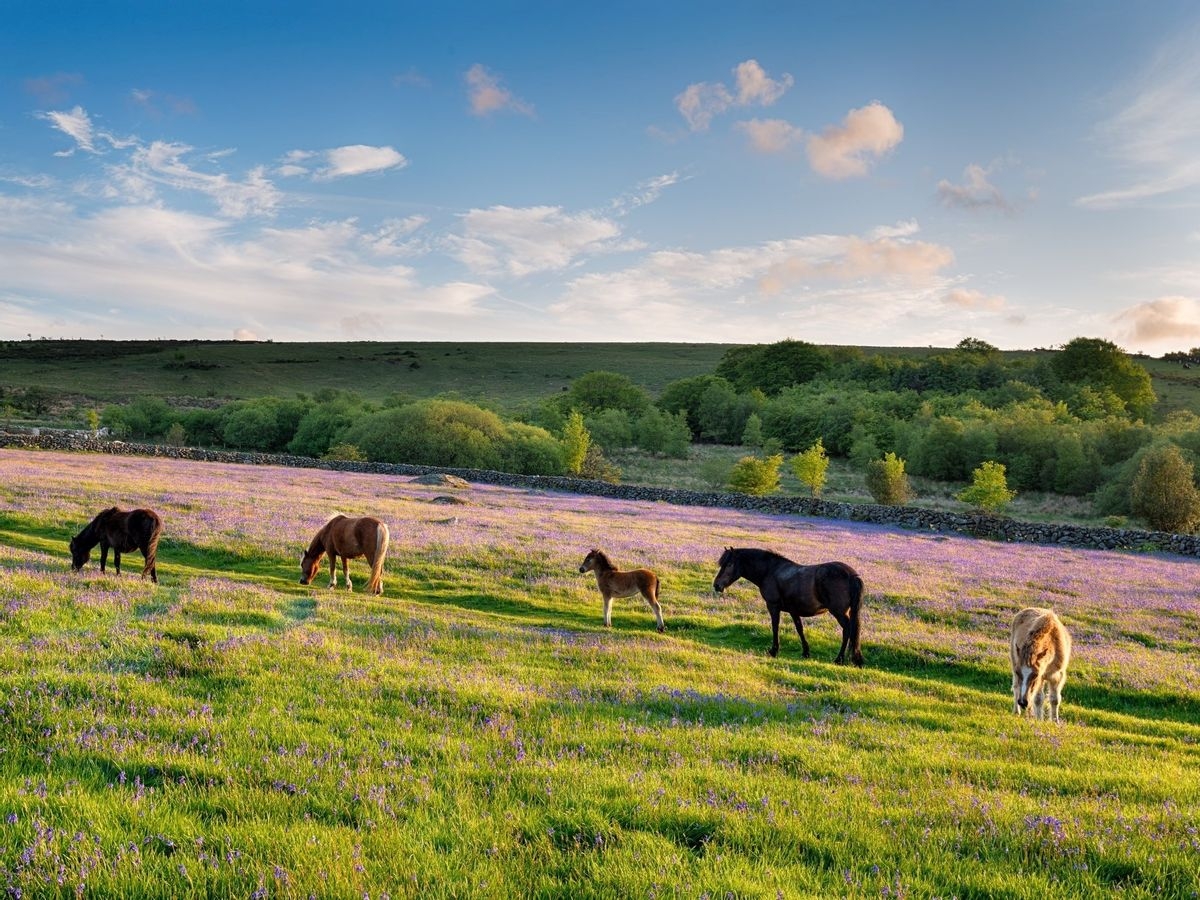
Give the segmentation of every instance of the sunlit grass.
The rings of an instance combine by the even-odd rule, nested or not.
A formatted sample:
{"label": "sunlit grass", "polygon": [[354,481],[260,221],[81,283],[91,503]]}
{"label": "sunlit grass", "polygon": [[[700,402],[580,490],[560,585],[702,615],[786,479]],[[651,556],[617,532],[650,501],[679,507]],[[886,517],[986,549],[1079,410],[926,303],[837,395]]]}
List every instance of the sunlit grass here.
{"label": "sunlit grass", "polygon": [[[1200,724],[1200,602],[1195,561],[980,542],[843,523],[473,486],[451,516],[429,501],[442,491],[399,478],[0,450],[0,873],[11,896],[250,897],[626,897],[1023,897],[1192,896],[1198,889]],[[770,546],[802,562],[840,558],[859,568],[867,585],[864,670],[832,666],[839,633],[829,617],[809,620],[813,659],[803,661],[793,632],[772,661],[763,601],[744,583],[718,599],[709,588],[723,544]],[[1011,716],[1006,640],[1012,612],[1025,605],[1055,605],[1077,642],[1060,728]],[[379,513],[392,527],[384,597],[298,585],[300,550],[332,511]],[[166,520],[157,587],[127,573],[69,572],[65,541],[100,508],[113,503],[154,505]],[[650,566],[661,576],[666,635],[640,600],[616,601],[612,630],[603,629],[595,580],[576,571],[589,547],[604,546],[621,567]]]}

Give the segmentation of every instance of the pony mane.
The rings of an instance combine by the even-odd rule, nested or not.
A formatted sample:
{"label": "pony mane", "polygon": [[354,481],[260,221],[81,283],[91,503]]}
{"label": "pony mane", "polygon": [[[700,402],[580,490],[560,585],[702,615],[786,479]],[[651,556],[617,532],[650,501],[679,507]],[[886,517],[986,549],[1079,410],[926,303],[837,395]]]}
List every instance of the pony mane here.
{"label": "pony mane", "polygon": [[592,548],[588,555],[595,557],[602,568],[611,569],[616,568],[607,554],[604,550],[597,548]]}

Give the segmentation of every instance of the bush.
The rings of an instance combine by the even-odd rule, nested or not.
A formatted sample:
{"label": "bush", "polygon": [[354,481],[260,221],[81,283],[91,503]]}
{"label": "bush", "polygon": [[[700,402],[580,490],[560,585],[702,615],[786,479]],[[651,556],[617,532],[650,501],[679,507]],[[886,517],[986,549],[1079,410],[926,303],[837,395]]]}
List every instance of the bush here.
{"label": "bush", "polygon": [[911,498],[912,492],[905,469],[905,461],[899,458],[891,451],[882,458],[869,461],[866,470],[866,486],[877,503],[885,505],[902,505]]}
{"label": "bush", "polygon": [[580,477],[604,481],[613,484],[620,483],[621,470],[607,459],[600,448],[594,444],[590,444],[579,472]]}
{"label": "bush", "polygon": [[637,385],[628,377],[622,374],[604,371],[594,371],[585,374],[574,380],[566,396],[567,407],[581,410],[585,414],[607,409],[622,409],[635,417],[650,405],[649,397],[644,389]]}
{"label": "bush", "polygon": [[587,417],[584,422],[592,440],[602,448],[611,451],[632,446],[634,442],[633,427],[629,414],[625,410],[607,409]]}
{"label": "bush", "polygon": [[752,413],[748,418],[741,439],[741,444],[748,447],[759,448],[763,445],[764,438],[761,418],[756,413]]}
{"label": "bush", "polygon": [[1004,465],[993,461],[987,461],[973,471],[973,484],[955,496],[960,500],[989,512],[999,512],[1016,496],[1016,492],[1008,489]]}
{"label": "bush", "polygon": [[1178,447],[1170,443],[1151,448],[1143,457],[1132,484],[1130,494],[1130,505],[1134,514],[1144,519],[1156,530],[1185,533],[1194,530],[1200,523],[1200,494],[1194,484],[1194,465],[1186,459]]}
{"label": "bush", "polygon": [[355,445],[346,443],[339,443],[329,447],[329,448],[320,458],[324,460],[356,462],[366,461],[366,457]]}
{"label": "bush", "polygon": [[563,427],[562,440],[563,466],[568,474],[579,474],[591,442],[591,438],[588,430],[585,426],[582,414],[576,410],[571,410]]}
{"label": "bush", "polygon": [[734,465],[729,477],[729,487],[732,491],[753,496],[763,496],[774,492],[779,489],[780,479],[779,472],[784,456],[777,454],[763,459],[752,456],[743,457]]}
{"label": "bush", "polygon": [[826,481],[829,462],[821,439],[819,439],[803,453],[794,456],[790,464],[794,473],[801,483],[810,489],[811,496],[819,497]]}
{"label": "bush", "polygon": [[684,413],[668,413],[656,407],[649,407],[637,420],[635,430],[637,443],[644,451],[681,459],[687,459],[691,433]]}
{"label": "bush", "polygon": [[287,445],[287,452],[297,455],[320,457],[334,445],[345,431],[366,413],[361,404],[351,399],[338,398],[320,403],[307,411],[298,422],[295,432]]}

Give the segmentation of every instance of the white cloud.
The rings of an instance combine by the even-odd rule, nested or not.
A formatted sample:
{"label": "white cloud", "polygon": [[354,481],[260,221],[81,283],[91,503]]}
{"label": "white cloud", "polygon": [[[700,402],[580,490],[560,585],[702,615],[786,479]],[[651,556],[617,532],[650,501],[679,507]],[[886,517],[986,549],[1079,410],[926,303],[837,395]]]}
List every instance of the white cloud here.
{"label": "white cloud", "polygon": [[812,335],[814,327],[832,341],[853,321],[856,341],[869,332],[885,336],[898,319],[908,315],[931,315],[950,286],[941,271],[953,261],[953,253],[939,245],[893,237],[845,235],[814,235],[748,246],[725,248],[704,253],[670,249],[651,253],[635,266],[613,272],[584,274],[571,280],[549,311],[574,329],[604,326],[611,335],[634,326],[642,333],[662,328],[676,339],[736,341],[777,340],[792,326],[798,334]]}
{"label": "white cloud", "polygon": [[139,201],[147,199],[153,194],[154,186],[167,187],[176,190],[198,192],[212,198],[222,214],[235,220],[255,215],[273,215],[282,199],[282,194],[266,176],[265,167],[253,167],[241,181],[235,180],[225,173],[210,173],[193,168],[187,158],[194,149],[186,144],[156,141],[147,146],[139,146],[132,153],[128,164],[109,168],[110,185],[114,193]]}
{"label": "white cloud", "polygon": [[72,138],[77,146],[67,151],[60,151],[55,155],[70,155],[76,149],[80,149],[90,153],[97,153],[95,142],[96,137],[91,119],[81,106],[76,106],[70,111],[50,111],[38,114],[38,117],[50,122],[53,127]]}
{"label": "white cloud", "polygon": [[1007,301],[1002,295],[986,295],[978,290],[955,288],[946,293],[943,298],[943,302],[950,306],[966,310],[986,312],[999,312],[1007,309]]}
{"label": "white cloud", "polygon": [[483,116],[502,111],[509,111],[528,116],[533,116],[534,111],[532,106],[514,95],[501,83],[500,78],[482,65],[477,63],[467,70],[464,76],[467,87],[471,114],[478,116]]}
{"label": "white cloud", "polygon": [[903,126],[895,118],[891,110],[882,103],[877,101],[849,112],[840,126],[829,126],[822,133],[808,136],[807,151],[812,168],[824,177],[839,179],[867,174],[871,164],[898,145],[903,137]]}
{"label": "white cloud", "polygon": [[1140,349],[1166,349],[1185,350],[1200,338],[1200,301],[1186,296],[1170,295],[1134,305],[1117,313],[1113,319],[1119,338]]}
{"label": "white cloud", "polygon": [[686,179],[677,172],[673,172],[641,181],[635,187],[633,191],[623,194],[612,201],[609,207],[618,215],[626,215],[635,209],[655,202],[666,189]]}
{"label": "white cloud", "polygon": [[322,181],[347,176],[374,173],[396,168],[402,168],[408,165],[408,160],[393,148],[389,146],[348,145],[326,151],[325,156],[329,164],[314,176]]}
{"label": "white cloud", "polygon": [[732,91],[722,83],[699,82],[689,85],[675,97],[676,107],[694,133],[706,131],[714,118],[731,108],[755,105],[768,106],[774,104],[793,85],[794,80],[790,74],[784,74],[779,80],[771,79],[756,60],[750,59],[735,66],[733,70],[735,85]]}
{"label": "white cloud", "polygon": [[375,232],[362,235],[362,241],[374,254],[382,256],[415,256],[429,251],[427,243],[409,240],[413,234],[423,228],[429,221],[427,217],[420,215],[415,215],[400,219],[386,219]]}
{"label": "white cloud", "polygon": [[612,220],[590,213],[570,214],[555,206],[518,208],[495,206],[487,209],[473,209],[462,216],[463,234],[448,239],[454,255],[474,272],[503,273],[516,277],[566,268],[581,257],[623,248],[618,242],[620,228]]}
{"label": "white cloud", "polygon": [[[232,235],[225,220],[150,206],[119,206],[90,215],[60,203],[22,201],[22,222],[4,227],[14,203],[8,198],[0,204],[0,259],[4,260],[2,295],[29,331],[40,333],[57,317],[66,321],[53,332],[73,336],[104,333],[110,336],[149,337],[162,334],[164,322],[175,332],[223,339],[241,329],[254,335],[268,334],[277,339],[328,339],[350,336],[343,324],[373,316],[380,324],[373,336],[444,336],[448,329],[483,339],[496,330],[483,301],[495,294],[490,286],[462,281],[423,285],[414,270],[372,253],[366,233],[353,220],[314,222],[300,228],[253,228],[244,236]],[[19,320],[0,309],[0,322]]]}
{"label": "white cloud", "polygon": [[1096,135],[1126,173],[1126,184],[1080,197],[1076,202],[1080,206],[1098,209],[1125,206],[1200,188],[1200,29],[1194,28],[1167,43],[1135,81],[1115,95],[1122,108],[1096,127]]}
{"label": "white cloud", "polygon": [[988,180],[996,166],[984,167],[973,162],[964,169],[963,184],[954,184],[944,179],[937,184],[937,195],[942,204],[946,206],[972,210],[990,208],[1011,212],[1011,206],[1000,190]]}
{"label": "white cloud", "polygon": [[804,134],[802,130],[781,119],[753,119],[737,123],[736,127],[747,135],[753,149],[761,153],[779,153],[802,141]]}
{"label": "white cloud", "polygon": [[251,330],[244,328],[236,328],[233,333],[233,339],[239,341],[245,341],[256,342],[261,340],[257,333]]}

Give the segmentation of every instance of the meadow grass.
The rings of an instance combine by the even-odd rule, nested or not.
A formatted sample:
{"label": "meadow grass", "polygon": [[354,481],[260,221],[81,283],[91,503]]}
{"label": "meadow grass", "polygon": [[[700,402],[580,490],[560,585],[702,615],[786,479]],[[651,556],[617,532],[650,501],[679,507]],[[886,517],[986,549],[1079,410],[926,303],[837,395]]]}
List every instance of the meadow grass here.
{"label": "meadow grass", "polygon": [[[456,491],[394,477],[0,449],[0,886],[11,896],[242,897],[1004,897],[1197,896],[1200,849],[1200,593],[1195,560],[995,543],[847,523],[479,486]],[[765,608],[749,584],[712,594],[715,560],[724,544],[771,547],[801,562],[845,559],[866,581],[863,670],[832,665],[841,635],[830,617],[809,620],[813,659],[803,660],[793,632],[772,661]],[[1054,606],[1076,639],[1060,727],[1011,715],[1006,636],[1013,613],[1025,604]],[[298,585],[300,554],[311,535],[333,512],[380,514],[393,533],[382,597]],[[127,560],[125,574],[68,571],[67,540],[102,506],[151,505],[165,518],[157,587],[138,578],[140,554]],[[576,569],[590,547],[604,547],[620,567],[650,566],[661,576],[666,635],[640,599],[615,602],[613,629],[603,629],[596,582]],[[350,564],[358,589],[367,577],[362,561]],[[449,492],[465,503],[431,503]]]}

